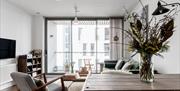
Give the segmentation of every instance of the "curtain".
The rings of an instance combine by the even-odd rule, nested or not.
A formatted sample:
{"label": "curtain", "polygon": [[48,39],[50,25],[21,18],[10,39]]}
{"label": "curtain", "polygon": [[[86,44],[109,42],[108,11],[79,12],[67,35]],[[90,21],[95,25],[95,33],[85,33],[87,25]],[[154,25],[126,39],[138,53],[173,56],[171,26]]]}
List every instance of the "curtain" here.
{"label": "curtain", "polygon": [[122,36],[123,38],[123,34],[122,27],[123,29],[122,24],[122,19],[110,19],[110,25],[111,33],[110,38],[111,36],[110,40],[111,44],[110,42],[111,46],[110,53],[110,58],[114,60],[122,59],[124,54],[123,50],[124,51],[123,45],[124,47],[123,42],[124,42]]}

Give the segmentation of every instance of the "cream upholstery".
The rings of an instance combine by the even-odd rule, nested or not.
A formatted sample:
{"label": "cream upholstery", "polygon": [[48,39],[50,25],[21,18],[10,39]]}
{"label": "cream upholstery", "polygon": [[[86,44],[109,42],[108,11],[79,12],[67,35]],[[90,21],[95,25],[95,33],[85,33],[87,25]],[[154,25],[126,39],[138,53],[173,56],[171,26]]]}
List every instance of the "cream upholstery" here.
{"label": "cream upholstery", "polygon": [[[17,72],[13,72],[12,74],[11,72],[11,76],[14,81],[19,89],[21,91],[32,91],[38,88],[35,83],[32,77],[29,75],[25,73]],[[47,84],[48,91],[62,91],[61,81],[59,80],[58,80],[54,82],[48,85]],[[69,88],[65,87],[64,91],[67,91],[68,89]]]}
{"label": "cream upholstery", "polygon": [[19,89],[21,90],[19,91],[33,91],[31,90],[37,88],[37,87],[34,81],[32,78],[30,78],[32,77],[27,74],[19,72],[14,72],[10,74],[12,75],[11,76],[14,81]]}

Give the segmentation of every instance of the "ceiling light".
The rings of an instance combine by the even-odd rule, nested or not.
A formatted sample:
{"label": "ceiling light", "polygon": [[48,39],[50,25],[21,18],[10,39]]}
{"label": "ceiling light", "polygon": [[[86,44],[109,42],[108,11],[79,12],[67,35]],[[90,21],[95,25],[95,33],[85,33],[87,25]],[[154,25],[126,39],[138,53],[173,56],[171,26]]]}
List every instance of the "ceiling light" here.
{"label": "ceiling light", "polygon": [[78,24],[78,20],[76,16],[73,21],[74,24]]}
{"label": "ceiling light", "polygon": [[162,6],[160,2],[158,2],[158,6],[154,12],[153,11],[152,15],[158,15],[163,14],[168,12],[170,10],[167,8]]}
{"label": "ceiling light", "polygon": [[55,0],[58,1],[63,1],[61,0]]}
{"label": "ceiling light", "polygon": [[75,17],[73,21],[73,24],[78,24],[77,12],[79,12],[77,9],[77,8],[76,4],[74,8],[75,10]]}

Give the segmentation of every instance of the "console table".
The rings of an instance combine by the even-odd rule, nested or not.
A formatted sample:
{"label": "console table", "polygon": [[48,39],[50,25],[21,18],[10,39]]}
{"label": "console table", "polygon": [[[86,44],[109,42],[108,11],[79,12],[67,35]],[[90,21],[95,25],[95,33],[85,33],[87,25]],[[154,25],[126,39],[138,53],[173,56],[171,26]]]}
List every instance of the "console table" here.
{"label": "console table", "polygon": [[165,91],[163,90],[170,91],[180,91],[180,74],[155,74],[155,82],[151,83],[145,83],[140,81],[139,76],[138,74],[127,75],[105,74],[90,74],[87,79],[85,83],[82,91],[137,91],[141,90],[148,91],[154,90],[152,91]]}

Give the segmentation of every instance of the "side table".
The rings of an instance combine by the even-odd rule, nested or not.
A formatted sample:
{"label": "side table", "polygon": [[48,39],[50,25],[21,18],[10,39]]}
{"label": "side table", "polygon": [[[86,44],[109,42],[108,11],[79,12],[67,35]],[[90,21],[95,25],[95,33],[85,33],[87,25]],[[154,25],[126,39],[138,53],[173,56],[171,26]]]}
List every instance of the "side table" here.
{"label": "side table", "polygon": [[63,76],[64,81],[72,81],[76,80],[77,76],[76,75],[78,74],[71,73],[68,73],[64,74],[64,78]]}

